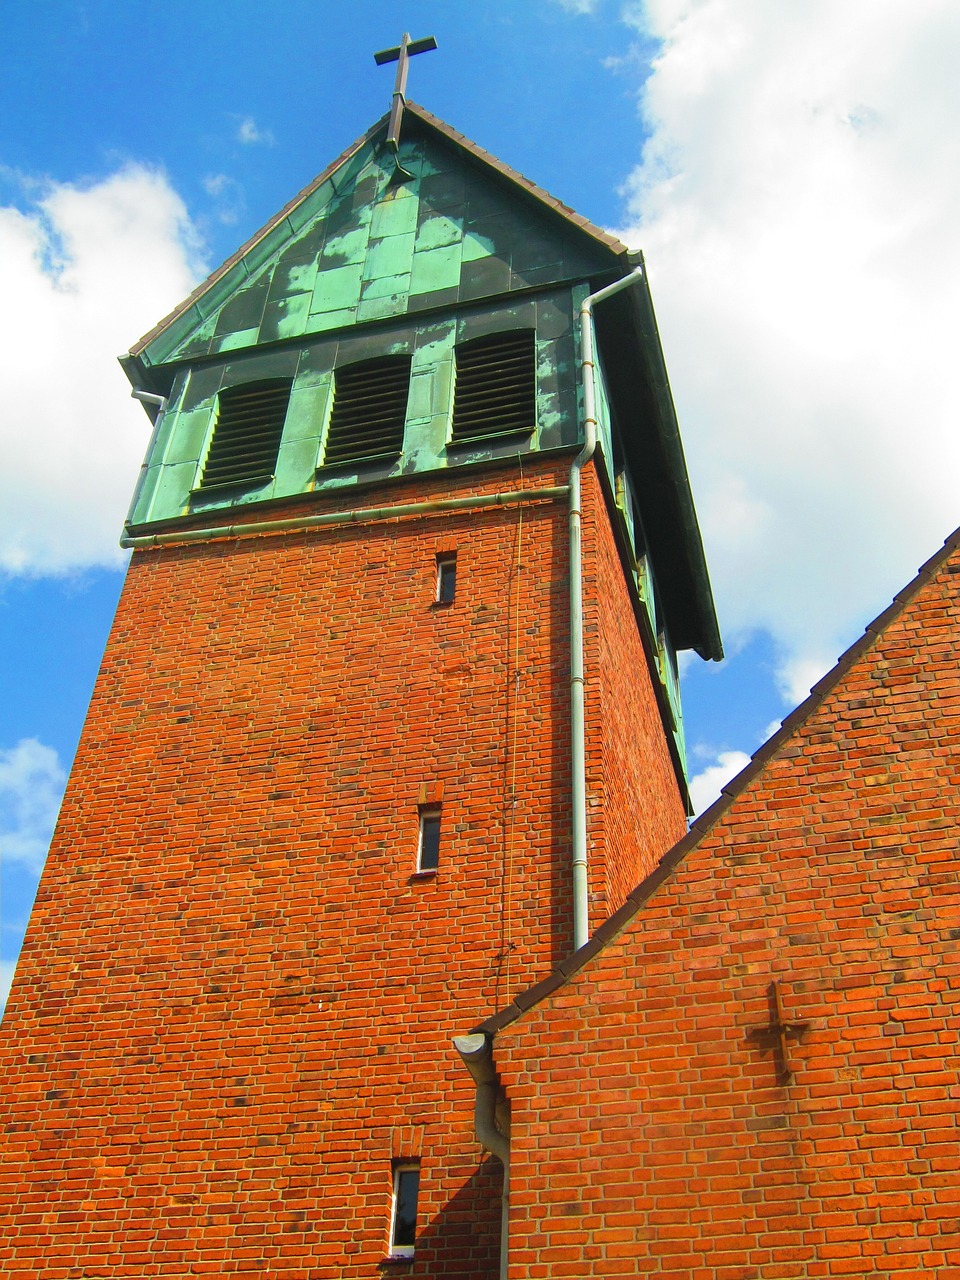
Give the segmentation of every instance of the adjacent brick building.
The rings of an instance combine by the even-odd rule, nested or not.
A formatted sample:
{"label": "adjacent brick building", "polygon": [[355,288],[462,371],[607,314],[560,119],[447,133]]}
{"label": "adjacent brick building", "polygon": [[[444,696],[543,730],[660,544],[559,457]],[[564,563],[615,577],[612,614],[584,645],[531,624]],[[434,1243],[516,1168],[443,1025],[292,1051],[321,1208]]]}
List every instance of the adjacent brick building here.
{"label": "adjacent brick building", "polygon": [[736,781],[579,953],[483,1027],[512,1108],[510,1277],[610,1277],[642,1274],[690,1280],[857,1276],[952,1277],[960,1276],[960,858],[960,674],[958,662],[960,539],[957,532],[792,715]]}
{"label": "adjacent brick building", "polygon": [[[572,949],[572,782],[580,752],[571,725],[571,524],[581,523],[586,716],[583,757],[589,849],[584,925],[597,926],[686,830],[686,788],[675,651],[719,656],[719,638],[646,280],[625,248],[418,108],[407,106],[398,155],[385,145],[380,121],[125,357],[125,368],[156,424],[124,539],[134,551],[2,1028],[2,1176],[7,1206],[0,1224],[0,1275],[49,1279],[247,1274],[291,1277],[496,1276],[500,1249],[502,1168],[473,1132],[473,1085],[452,1051],[450,1039],[550,972]],[[582,500],[571,514],[571,470],[586,441],[583,371],[595,391],[597,451],[582,460]],[[594,290],[627,283],[595,311],[599,367],[582,362],[580,308]]]}

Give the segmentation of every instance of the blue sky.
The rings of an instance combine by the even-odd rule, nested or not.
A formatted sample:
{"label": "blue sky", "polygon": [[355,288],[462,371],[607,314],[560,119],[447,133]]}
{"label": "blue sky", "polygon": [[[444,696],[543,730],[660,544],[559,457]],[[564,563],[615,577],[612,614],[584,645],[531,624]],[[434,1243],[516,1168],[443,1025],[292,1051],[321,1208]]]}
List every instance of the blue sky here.
{"label": "blue sky", "polygon": [[436,35],[440,49],[412,60],[409,95],[584,214],[645,251],[729,657],[721,666],[688,663],[684,679],[689,748],[703,803],[957,524],[958,394],[953,384],[960,257],[960,96],[956,74],[960,18],[953,0],[803,0],[785,7],[758,0],[496,0],[483,4],[292,0],[271,8],[244,0],[165,0],[164,4],[6,0],[0,61],[0,261],[3,270],[6,406],[0,430],[0,885],[3,890],[0,959],[10,971],[123,576],[117,539],[149,427],[114,358],[388,108],[394,68],[376,68],[372,55],[402,35]]}

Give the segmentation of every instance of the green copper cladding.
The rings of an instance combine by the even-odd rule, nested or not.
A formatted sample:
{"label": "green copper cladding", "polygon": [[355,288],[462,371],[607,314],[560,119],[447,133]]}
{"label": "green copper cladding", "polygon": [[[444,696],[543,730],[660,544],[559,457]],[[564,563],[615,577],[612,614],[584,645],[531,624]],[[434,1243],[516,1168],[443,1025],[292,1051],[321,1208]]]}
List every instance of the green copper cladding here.
{"label": "green copper cladding", "polygon": [[[509,453],[573,447],[579,440],[573,282],[613,268],[609,248],[491,175],[476,158],[410,119],[399,152],[409,180],[396,181],[396,164],[378,134],[364,139],[137,349],[135,372],[169,396],[131,513],[131,526],[151,525],[230,506],[247,505],[429,470],[482,462]],[[531,329],[536,335],[536,416],[532,431],[524,438],[452,446],[449,438],[454,385],[454,347],[470,338],[512,329]],[[410,355],[412,367],[402,455],[380,465],[322,467],[324,441],[332,404],[335,367],[385,355]],[[219,392],[258,379],[291,378],[290,403],[274,475],[268,482],[219,492],[198,486],[215,422]]]}
{"label": "green copper cladding", "polygon": [[372,139],[231,267],[209,291],[145,346],[139,357],[145,366],[153,367],[317,335],[371,321],[381,321],[440,307],[454,308],[486,298],[582,279],[611,269],[610,257],[587,243],[578,230],[548,225],[542,213],[497,188],[477,166],[441,140],[422,137],[405,138],[400,147],[401,164],[413,175],[409,182],[395,182],[393,157]]}
{"label": "green copper cladding", "polygon": [[[136,535],[165,531],[238,508],[266,507],[294,499],[540,452],[572,453],[583,443],[577,316],[583,296],[629,273],[635,263],[626,248],[414,104],[406,104],[399,157],[385,144],[386,120],[375,125],[121,360],[135,388],[165,397],[131,509],[127,532]],[[694,647],[709,658],[721,653],[715,613],[649,291],[645,282],[597,309],[597,456],[648,656],[659,677],[662,704],[682,771],[683,739],[676,675],[676,648]],[[519,331],[532,337],[511,349],[532,352],[524,393],[532,415],[529,428],[453,437],[457,347]],[[410,370],[407,401],[393,446],[381,453],[330,446],[331,464],[325,461],[338,370],[368,361]],[[270,453],[247,479],[228,460],[225,484],[204,482],[205,465],[223,404],[252,403],[262,386],[290,386],[274,463]]]}
{"label": "green copper cladding", "polygon": [[[232,353],[228,359],[181,366],[176,373],[131,514],[130,525],[138,527],[194,514],[336,488],[484,461],[527,451],[574,447],[578,439],[574,309],[567,289],[475,307],[462,312],[395,321],[368,329],[344,331],[312,341]],[[450,441],[455,345],[478,335],[521,328],[536,332],[536,422],[531,433],[504,441],[495,440],[453,446]],[[320,466],[333,398],[334,370],[336,366],[388,354],[411,355],[412,363],[402,454],[387,462],[328,467]],[[249,380],[292,378],[292,390],[274,477],[250,488],[205,492],[197,486],[214,425],[218,392]]]}

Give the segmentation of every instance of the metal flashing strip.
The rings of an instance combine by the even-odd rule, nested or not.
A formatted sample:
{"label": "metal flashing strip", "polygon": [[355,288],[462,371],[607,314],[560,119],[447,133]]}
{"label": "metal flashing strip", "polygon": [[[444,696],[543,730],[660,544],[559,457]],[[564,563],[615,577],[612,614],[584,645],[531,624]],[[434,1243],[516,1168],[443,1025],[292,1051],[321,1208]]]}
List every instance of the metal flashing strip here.
{"label": "metal flashing strip", "polygon": [[173,545],[206,542],[217,539],[250,537],[270,533],[297,531],[336,526],[389,520],[452,511],[474,510],[565,498],[569,495],[569,486],[563,485],[501,492],[462,498],[445,499],[375,508],[358,508],[345,511],[326,512],[315,515],[283,518],[147,535],[124,534],[119,541],[122,548],[139,550]]}

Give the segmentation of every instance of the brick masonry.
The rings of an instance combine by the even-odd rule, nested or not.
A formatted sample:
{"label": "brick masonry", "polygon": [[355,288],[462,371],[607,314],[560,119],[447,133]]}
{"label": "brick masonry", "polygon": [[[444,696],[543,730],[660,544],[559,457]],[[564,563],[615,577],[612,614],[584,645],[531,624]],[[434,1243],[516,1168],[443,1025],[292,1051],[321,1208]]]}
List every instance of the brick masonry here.
{"label": "brick masonry", "polygon": [[[17,1280],[236,1274],[345,1279],[383,1274],[393,1158],[423,1159],[417,1261],[393,1267],[404,1275],[488,1277],[497,1272],[500,1167],[472,1137],[473,1088],[449,1041],[558,963],[570,948],[567,505],[547,500],[516,507],[135,552],[83,734],[5,1019],[1,1051],[4,1214],[0,1228],[0,1274]],[[638,650],[595,479],[587,473],[588,713],[606,723],[591,736],[590,819],[597,835],[594,892],[609,903],[675,836],[642,814],[679,806],[676,783],[657,747],[651,686],[633,687]],[[521,483],[515,468],[427,477],[349,496],[350,505],[379,505],[502,490]],[[443,788],[440,870],[416,875],[418,805]],[[446,609],[434,603],[436,555],[457,551],[457,599]],[[569,458],[525,462],[523,487],[564,484]],[[627,766],[624,742],[647,743],[649,767]]]}
{"label": "brick masonry", "polygon": [[592,659],[592,678],[588,680],[587,733],[588,815],[592,858],[596,872],[591,882],[590,922],[595,929],[622,903],[641,877],[653,870],[665,850],[671,847],[687,830],[686,813],[652,683],[650,671],[595,468],[584,479],[590,490],[585,513],[585,538],[595,551],[584,571],[585,650]]}
{"label": "brick masonry", "polygon": [[[761,1280],[872,1275],[909,1280],[960,1276],[960,890],[958,876],[960,679],[956,654],[960,538],[957,534],[787,722],[742,778],[630,899],[618,917],[552,980],[555,989],[518,1018],[516,1006],[488,1024],[513,1113],[511,1278],[657,1276],[675,1280]],[[770,981],[778,981],[786,1018],[808,1023],[801,1037],[787,1041],[794,1077],[785,1081],[772,1037],[749,1034],[770,1022]]]}

